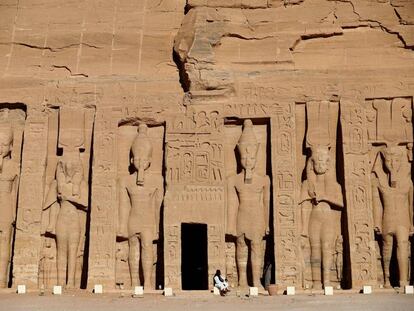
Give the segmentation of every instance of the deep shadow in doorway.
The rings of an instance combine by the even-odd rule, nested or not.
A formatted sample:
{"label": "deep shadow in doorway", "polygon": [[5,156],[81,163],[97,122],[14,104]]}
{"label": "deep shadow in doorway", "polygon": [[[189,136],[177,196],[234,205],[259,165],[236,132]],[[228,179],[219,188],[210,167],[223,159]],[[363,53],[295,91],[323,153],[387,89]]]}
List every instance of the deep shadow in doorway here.
{"label": "deep shadow in doorway", "polygon": [[182,262],[181,268],[182,274],[182,290],[208,290],[208,261],[207,238],[207,224],[182,223],[181,228]]}

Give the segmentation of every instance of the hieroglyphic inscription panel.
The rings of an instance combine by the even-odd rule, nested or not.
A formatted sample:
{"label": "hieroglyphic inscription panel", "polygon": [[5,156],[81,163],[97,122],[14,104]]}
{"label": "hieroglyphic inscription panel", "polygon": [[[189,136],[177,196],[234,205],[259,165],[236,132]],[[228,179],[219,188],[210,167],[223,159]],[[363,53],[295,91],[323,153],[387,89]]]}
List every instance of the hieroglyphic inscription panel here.
{"label": "hieroglyphic inscription panel", "polygon": [[115,287],[116,239],[116,228],[117,224],[116,220],[117,186],[117,158],[116,154],[117,146],[116,134],[118,127],[118,121],[120,117],[119,111],[109,108],[104,108],[97,112],[95,121],[94,140],[93,184],[91,191],[92,195],[91,206],[89,261],[88,280],[88,287],[92,287],[96,284],[101,284],[109,288]]}
{"label": "hieroglyphic inscription panel", "polygon": [[348,224],[351,263],[352,271],[352,287],[357,288],[367,284],[376,285],[377,275],[376,253],[371,205],[372,205],[372,197],[370,183],[370,170],[371,166],[368,151],[368,142],[367,119],[366,111],[358,102],[351,100],[343,100],[341,103],[341,123],[343,139],[345,183],[346,203],[347,201],[346,209]]}
{"label": "hieroglyphic inscription panel", "polygon": [[37,287],[38,283],[38,268],[40,256],[41,244],[40,230],[44,188],[43,183],[44,179],[47,149],[47,138],[48,120],[47,115],[42,114],[29,110],[25,126],[25,142],[23,148],[22,165],[19,192],[19,206],[17,214],[13,268],[14,284],[25,284],[29,287]]}
{"label": "hieroglyphic inscription panel", "polygon": [[224,160],[225,154],[224,149],[222,107],[211,105],[194,105],[187,108],[186,114],[176,116],[167,121],[165,154],[166,168],[166,180],[167,188],[164,203],[164,254],[165,258],[164,275],[165,286],[176,288],[181,288],[181,223],[193,223],[208,224],[207,230],[208,246],[208,267],[209,281],[213,277],[216,268],[224,271],[225,259],[224,235],[225,209],[225,175]]}
{"label": "hieroglyphic inscription panel", "polygon": [[274,200],[274,219],[275,243],[276,278],[281,285],[297,286],[301,283],[300,278],[299,248],[297,195],[296,174],[295,166],[296,162],[295,111],[295,103],[281,103],[275,104],[273,108],[274,114],[271,119],[271,133],[272,157]]}

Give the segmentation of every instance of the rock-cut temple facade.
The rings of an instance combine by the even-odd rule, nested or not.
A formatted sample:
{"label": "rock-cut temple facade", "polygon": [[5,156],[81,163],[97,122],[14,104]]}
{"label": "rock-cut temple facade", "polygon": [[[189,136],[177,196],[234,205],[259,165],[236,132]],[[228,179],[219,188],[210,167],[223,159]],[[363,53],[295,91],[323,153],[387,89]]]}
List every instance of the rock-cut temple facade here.
{"label": "rock-cut temple facade", "polygon": [[219,269],[233,287],[295,286],[300,289],[320,289],[329,286],[339,289],[358,289],[367,286],[391,288],[412,284],[414,263],[413,186],[414,4],[411,0],[176,0],[69,1],[65,0],[26,1],[8,0],[0,2],[0,287],[50,288],[55,285],[87,289],[99,284],[110,290],[141,286],[148,290],[163,288],[204,291],[212,287],[214,273]]}

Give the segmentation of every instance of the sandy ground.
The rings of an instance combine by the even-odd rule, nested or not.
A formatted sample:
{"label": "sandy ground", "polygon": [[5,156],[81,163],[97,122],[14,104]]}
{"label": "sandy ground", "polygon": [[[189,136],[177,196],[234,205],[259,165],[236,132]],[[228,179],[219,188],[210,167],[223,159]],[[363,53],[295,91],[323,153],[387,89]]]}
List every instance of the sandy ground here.
{"label": "sandy ground", "polygon": [[345,310],[402,311],[414,311],[414,295],[408,295],[393,293],[380,293],[368,295],[356,294],[342,294],[333,296],[313,295],[280,296],[238,297],[234,294],[227,297],[214,296],[210,293],[205,292],[201,293],[178,293],[173,297],[164,297],[158,294],[148,294],[141,298],[133,298],[126,294],[122,297],[118,294],[111,294],[95,295],[87,293],[78,294],[70,293],[65,293],[61,296],[55,296],[48,294],[41,296],[36,293],[31,293],[20,295],[8,293],[0,295],[0,311],[35,311],[39,310],[46,311],[64,311],[68,310],[81,311],[139,310],[164,311],[211,310],[233,311],[256,310],[270,310],[274,311],[283,310],[295,311],[300,310],[331,311]]}

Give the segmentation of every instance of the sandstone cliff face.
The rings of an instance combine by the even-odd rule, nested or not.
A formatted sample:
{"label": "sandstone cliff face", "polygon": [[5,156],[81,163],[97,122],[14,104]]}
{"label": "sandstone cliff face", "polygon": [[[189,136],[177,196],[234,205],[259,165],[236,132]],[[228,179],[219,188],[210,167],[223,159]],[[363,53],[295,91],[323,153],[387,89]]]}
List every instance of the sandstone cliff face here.
{"label": "sandstone cliff face", "polygon": [[[142,96],[137,95],[151,92],[170,97],[170,102],[177,102],[174,96],[182,93],[178,83],[176,67],[172,60],[172,43],[183,18],[185,1],[119,1],[115,2],[99,1],[1,1],[0,10],[2,18],[0,43],[1,59],[0,63],[2,96],[2,102],[24,102],[32,107],[49,103],[53,105],[60,101],[69,101],[68,97],[75,97],[83,93],[94,94],[102,100],[103,93],[117,95],[112,99],[104,100],[116,105],[126,100],[130,103],[142,102]],[[87,102],[96,104],[93,96]],[[115,91],[126,87],[129,91]]]}
{"label": "sandstone cliff face", "polygon": [[[390,83],[393,75],[410,78],[413,28],[408,17],[413,11],[413,5],[408,1],[306,1],[295,6],[291,3],[260,1],[231,1],[225,4],[219,4],[213,1],[190,1],[188,5],[190,9],[185,17],[181,28],[175,41],[174,50],[178,54],[188,80],[186,84],[191,91],[204,90],[226,90],[232,94],[239,83],[261,79],[263,83],[273,80],[279,96],[310,96],[315,89],[311,84],[315,83],[320,86],[344,88],[345,84],[365,85],[383,83]],[[346,91],[355,90],[353,86],[347,86]],[[372,70],[383,73],[372,76]]]}
{"label": "sandstone cliff face", "polygon": [[[19,130],[25,133],[22,148],[20,184],[13,265],[14,282],[36,286],[44,241],[42,235],[44,200],[61,154],[60,132],[77,133],[78,116],[82,116],[82,132],[86,138],[81,153],[89,189],[90,221],[86,254],[90,261],[84,266],[90,286],[99,283],[109,287],[129,273],[125,259],[122,273],[116,272],[118,256],[126,248],[117,242],[118,179],[128,173],[130,143],[138,122],[145,122],[153,129],[152,137],[159,148],[156,173],[164,176],[167,186],[166,203],[174,207],[165,213],[164,246],[158,246],[165,262],[159,261],[159,277],[175,288],[180,286],[180,246],[178,230],[181,222],[212,222],[209,251],[215,266],[234,268],[234,241],[225,237],[224,214],[219,214],[226,208],[225,189],[226,179],[237,167],[234,148],[241,131],[241,119],[252,119],[262,147],[260,170],[272,177],[272,238],[276,248],[269,251],[276,269],[272,277],[282,284],[305,286],[306,266],[299,259],[308,249],[301,249],[299,200],[301,184],[309,157],[308,124],[324,124],[331,130],[329,139],[338,180],[343,190],[346,214],[342,221],[349,232],[344,234],[344,282],[339,276],[336,281],[350,287],[376,283],[379,270],[370,199],[370,174],[379,146],[385,143],[380,129],[400,122],[409,134],[393,142],[409,146],[412,142],[412,101],[414,86],[414,3],[410,0],[85,0],[3,0],[0,4],[0,109],[19,109],[26,113],[25,126],[18,118]],[[188,171],[188,181],[181,177],[188,165],[198,172]],[[193,162],[184,162],[189,154],[195,157]],[[206,209],[202,213],[194,208],[198,205]],[[180,203],[185,207],[181,212],[176,210]],[[206,160],[197,166],[196,159]]]}

